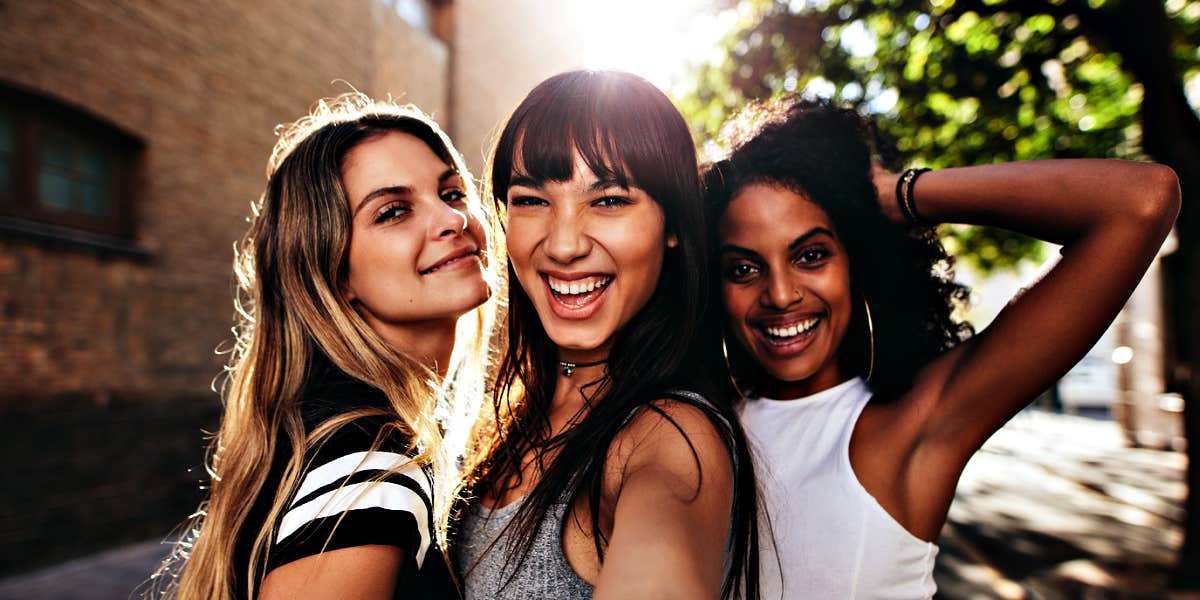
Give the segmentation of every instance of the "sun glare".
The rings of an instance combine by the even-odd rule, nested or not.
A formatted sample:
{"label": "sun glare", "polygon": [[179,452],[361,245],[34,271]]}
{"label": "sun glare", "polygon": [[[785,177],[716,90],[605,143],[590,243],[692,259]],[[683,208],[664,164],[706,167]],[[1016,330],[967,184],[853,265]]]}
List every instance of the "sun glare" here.
{"label": "sun glare", "polygon": [[719,58],[718,42],[733,26],[737,18],[736,9],[726,8],[732,3],[715,0],[673,0],[649,2],[645,0],[611,0],[603,3],[586,0],[576,0],[583,31],[582,39],[585,67],[590,68],[617,69],[638,74],[666,91],[679,80],[689,65]]}

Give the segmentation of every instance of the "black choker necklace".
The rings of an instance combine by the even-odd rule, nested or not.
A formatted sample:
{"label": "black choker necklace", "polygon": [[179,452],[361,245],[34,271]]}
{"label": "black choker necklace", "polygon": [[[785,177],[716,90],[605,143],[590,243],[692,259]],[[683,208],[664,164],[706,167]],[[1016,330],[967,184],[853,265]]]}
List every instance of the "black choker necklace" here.
{"label": "black choker necklace", "polygon": [[563,375],[569,377],[573,374],[576,368],[583,367],[589,367],[603,364],[609,361],[606,359],[587,363],[580,363],[561,361],[557,361]]}

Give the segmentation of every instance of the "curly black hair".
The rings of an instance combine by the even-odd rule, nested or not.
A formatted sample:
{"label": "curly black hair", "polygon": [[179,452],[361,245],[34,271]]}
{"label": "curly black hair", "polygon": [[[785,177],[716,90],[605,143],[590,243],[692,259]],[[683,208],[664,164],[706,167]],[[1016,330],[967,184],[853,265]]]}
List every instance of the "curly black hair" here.
{"label": "curly black hair", "polygon": [[[704,168],[709,247],[718,247],[717,227],[731,199],[748,185],[765,183],[779,185],[815,202],[828,214],[849,257],[853,297],[864,296],[869,303],[874,333],[874,366],[869,382],[876,399],[893,400],[911,388],[915,374],[939,355],[974,335],[972,326],[955,318],[955,310],[966,305],[970,289],[954,281],[954,259],[946,253],[932,229],[909,229],[888,220],[879,207],[871,173],[873,159],[891,167],[896,159],[891,145],[884,142],[873,122],[852,109],[841,107],[824,100],[790,97],[749,107],[726,127],[730,151],[727,157]],[[856,300],[847,333],[838,353],[843,367],[866,377],[870,358],[869,334],[862,302]],[[755,367],[743,350],[730,343],[730,362],[737,376]],[[721,278],[714,275],[710,290],[719,299]],[[720,273],[714,260],[711,273]]]}

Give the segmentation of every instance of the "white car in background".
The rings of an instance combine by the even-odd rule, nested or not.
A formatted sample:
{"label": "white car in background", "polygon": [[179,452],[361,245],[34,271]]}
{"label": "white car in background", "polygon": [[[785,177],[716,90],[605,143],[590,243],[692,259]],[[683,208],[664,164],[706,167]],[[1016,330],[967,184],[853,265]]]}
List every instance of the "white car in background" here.
{"label": "white car in background", "polygon": [[1065,412],[1070,413],[1078,412],[1080,408],[1092,409],[1103,408],[1111,411],[1120,394],[1118,371],[1118,366],[1111,361],[1111,351],[1098,352],[1094,349],[1058,381],[1058,393]]}

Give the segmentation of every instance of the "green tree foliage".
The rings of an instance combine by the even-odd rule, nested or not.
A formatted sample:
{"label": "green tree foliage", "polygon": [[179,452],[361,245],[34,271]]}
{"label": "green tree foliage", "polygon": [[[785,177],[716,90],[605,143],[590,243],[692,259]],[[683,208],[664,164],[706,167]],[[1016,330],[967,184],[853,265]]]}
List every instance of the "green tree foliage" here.
{"label": "green tree foliage", "polygon": [[[1170,582],[1178,589],[1200,590],[1200,434],[1200,302],[1200,116],[1200,0],[743,0],[738,6],[738,22],[723,40],[724,57],[696,69],[687,95],[677,99],[701,139],[713,139],[727,117],[749,100],[800,90],[830,95],[881,116],[880,128],[896,140],[906,162],[936,167],[1058,157],[1151,158],[1175,168],[1184,198],[1177,224],[1178,248],[1163,260],[1166,306],[1164,333],[1167,389],[1184,395],[1184,430],[1189,442],[1183,544]],[[1010,266],[1039,247],[1033,242],[1002,231],[956,227],[943,232],[946,244],[983,271]]]}
{"label": "green tree foliage", "polygon": [[[880,128],[895,142],[905,162],[938,168],[1016,160],[1073,157],[1144,158],[1139,113],[1144,88],[1122,70],[1121,55],[1093,41],[1068,4],[1081,4],[1094,11],[1104,11],[1114,0],[1064,1],[847,0],[842,2],[751,0],[740,3],[738,23],[722,42],[723,58],[695,69],[685,95],[677,99],[700,139],[718,139],[723,122],[749,101],[797,91],[829,96],[880,116]],[[1006,231],[955,227],[941,232],[948,246],[981,271],[1010,267],[1024,258],[1041,259],[1041,243]],[[1167,13],[1181,40],[1193,41],[1172,48],[1182,74],[1200,79],[1200,0],[1166,0]]]}

